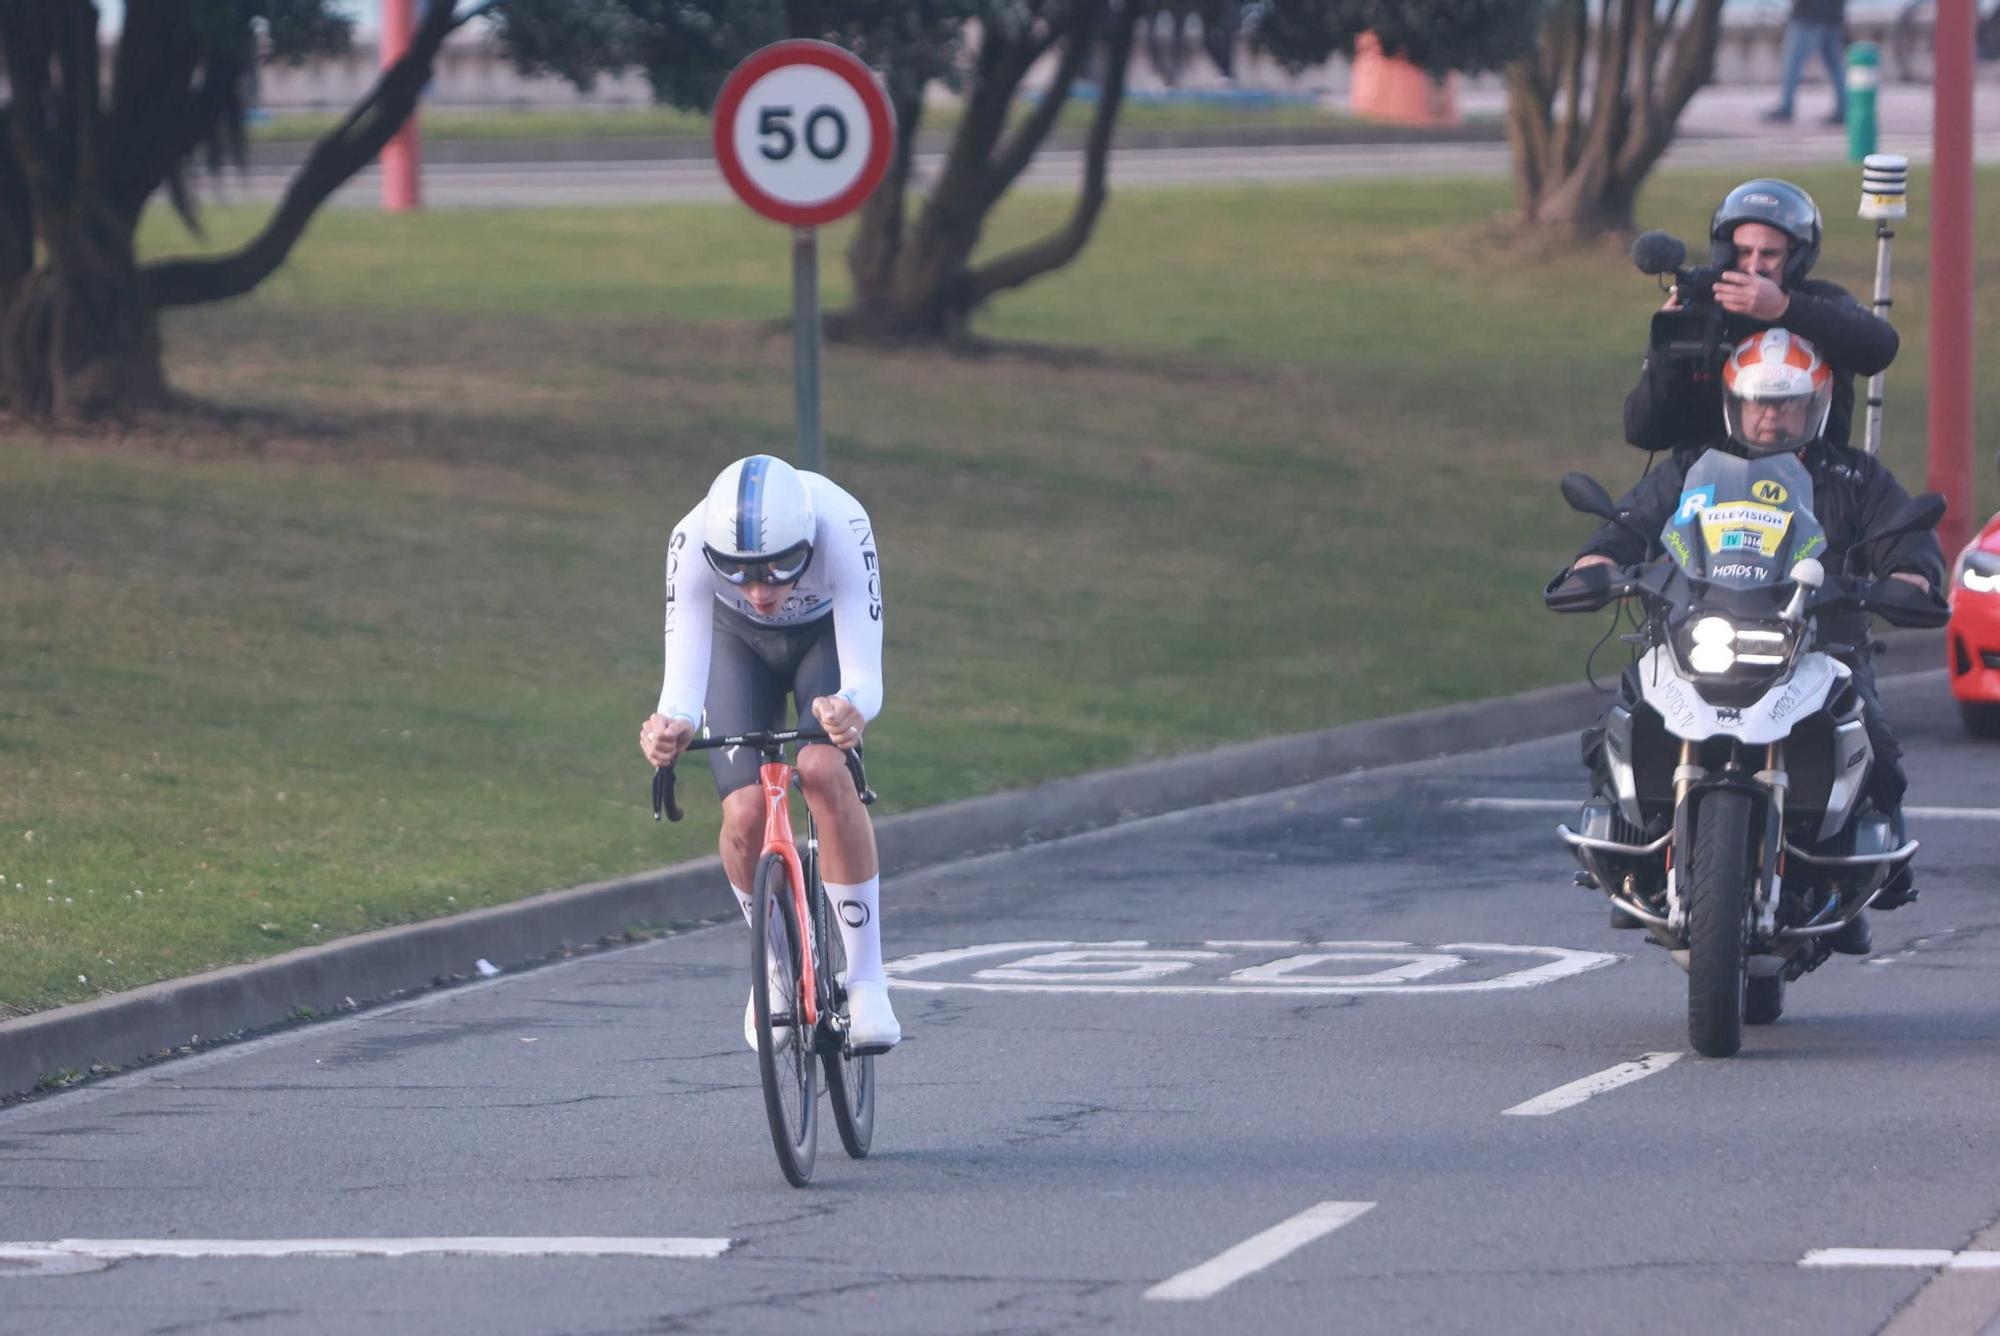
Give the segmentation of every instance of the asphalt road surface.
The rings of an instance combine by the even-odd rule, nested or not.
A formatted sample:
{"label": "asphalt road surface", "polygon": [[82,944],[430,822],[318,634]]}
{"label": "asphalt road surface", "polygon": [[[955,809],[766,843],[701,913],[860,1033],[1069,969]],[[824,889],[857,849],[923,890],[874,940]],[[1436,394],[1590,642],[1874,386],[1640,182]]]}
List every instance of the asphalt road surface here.
{"label": "asphalt road surface", "polygon": [[[2000,1303],[1999,1182],[1993,1130],[2000,1093],[2000,908],[1994,900],[2000,781],[1995,750],[1963,739],[1940,672],[1890,681],[1884,694],[1910,750],[1923,899],[1876,921],[1876,956],[1834,960],[1790,989],[1787,1015],[1726,1061],[1686,1053],[1684,973],[1636,933],[1615,932],[1551,831],[1579,780],[1571,737],[1351,777],[892,880],[883,895],[907,1043],[877,1064],[883,1090],[874,1157],[848,1161],[826,1122],[816,1183],[795,1191],[777,1173],[740,1024],[747,968],[740,920],[171,1063],[0,1114],[0,1332],[154,1333],[1129,1332],[1991,1332]],[[358,1256],[274,1256],[277,1242]],[[1481,806],[1492,798],[1549,801],[1548,810]]]}

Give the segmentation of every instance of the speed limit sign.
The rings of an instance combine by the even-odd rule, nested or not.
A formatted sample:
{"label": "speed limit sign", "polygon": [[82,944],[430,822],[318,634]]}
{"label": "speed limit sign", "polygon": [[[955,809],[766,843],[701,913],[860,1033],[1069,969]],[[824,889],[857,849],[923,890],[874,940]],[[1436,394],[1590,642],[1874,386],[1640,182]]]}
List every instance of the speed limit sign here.
{"label": "speed limit sign", "polygon": [[857,209],[883,180],[892,153],[895,130],[888,98],[867,65],[842,48],[818,41],[788,39],[759,49],[734,69],[723,86],[713,116],[713,151],[727,181],[743,203],[767,218],[795,227],[814,227],[837,220]]}

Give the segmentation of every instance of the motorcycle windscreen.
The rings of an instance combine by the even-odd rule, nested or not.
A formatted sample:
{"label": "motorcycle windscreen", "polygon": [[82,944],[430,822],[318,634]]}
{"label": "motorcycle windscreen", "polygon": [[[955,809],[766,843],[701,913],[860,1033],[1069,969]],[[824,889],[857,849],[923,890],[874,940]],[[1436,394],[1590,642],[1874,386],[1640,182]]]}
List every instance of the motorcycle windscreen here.
{"label": "motorcycle windscreen", "polygon": [[1813,490],[1810,475],[1795,455],[1787,453],[1753,461],[1718,450],[1709,450],[1688,471],[1677,510],[1664,529],[1661,540],[1667,552],[1688,575],[1732,587],[1748,588],[1788,581],[1794,564],[1808,557],[1825,557],[1826,533],[1812,512]]}

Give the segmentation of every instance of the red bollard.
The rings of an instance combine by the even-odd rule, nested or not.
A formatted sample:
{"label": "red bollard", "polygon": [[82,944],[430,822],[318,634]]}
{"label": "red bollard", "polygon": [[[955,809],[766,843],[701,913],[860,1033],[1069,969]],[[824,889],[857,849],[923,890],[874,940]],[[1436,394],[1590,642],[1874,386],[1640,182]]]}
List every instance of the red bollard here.
{"label": "red bollard", "polygon": [[[421,155],[418,122],[420,104],[383,148],[380,158],[382,173],[382,206],[388,212],[412,211],[421,207]],[[413,0],[381,0],[380,64],[383,69],[390,67],[408,51],[413,27]]]}

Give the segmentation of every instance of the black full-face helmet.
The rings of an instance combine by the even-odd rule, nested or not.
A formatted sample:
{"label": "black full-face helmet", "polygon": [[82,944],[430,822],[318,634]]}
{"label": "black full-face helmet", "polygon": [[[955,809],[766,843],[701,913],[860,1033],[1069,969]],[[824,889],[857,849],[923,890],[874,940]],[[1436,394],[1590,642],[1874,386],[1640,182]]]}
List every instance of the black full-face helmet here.
{"label": "black full-face helmet", "polygon": [[1808,193],[1792,183],[1777,179],[1761,178],[1743,182],[1728,193],[1712,216],[1710,232],[1716,263],[1728,263],[1734,259],[1734,232],[1738,225],[1751,222],[1767,224],[1790,236],[1792,242],[1783,272],[1783,286],[1793,287],[1805,278],[1819,256],[1823,231],[1821,211]]}

